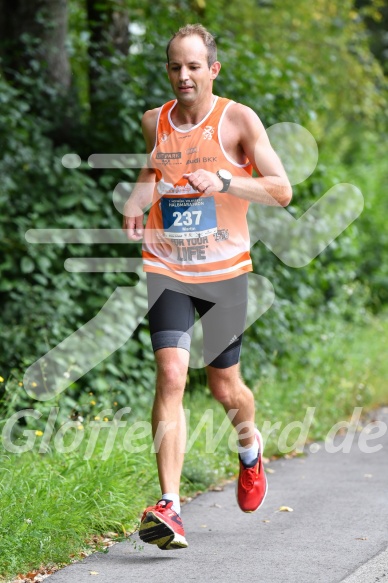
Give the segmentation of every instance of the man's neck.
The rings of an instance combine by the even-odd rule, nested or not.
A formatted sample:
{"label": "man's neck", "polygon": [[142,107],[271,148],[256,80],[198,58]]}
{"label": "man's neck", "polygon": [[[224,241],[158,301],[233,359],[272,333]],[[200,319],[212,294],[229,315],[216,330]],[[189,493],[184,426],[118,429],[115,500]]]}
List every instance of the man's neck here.
{"label": "man's neck", "polygon": [[199,103],[194,103],[190,105],[185,104],[178,101],[172,115],[174,124],[182,129],[187,129],[200,123],[212,108],[214,101],[216,97],[212,93],[209,98]]}

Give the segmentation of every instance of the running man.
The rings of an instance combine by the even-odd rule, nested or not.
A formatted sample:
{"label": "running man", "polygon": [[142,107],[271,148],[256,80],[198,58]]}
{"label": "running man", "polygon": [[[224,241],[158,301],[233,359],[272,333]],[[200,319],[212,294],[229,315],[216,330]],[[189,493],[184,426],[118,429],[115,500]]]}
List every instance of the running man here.
{"label": "running man", "polygon": [[[184,26],[172,37],[167,46],[167,74],[176,99],[143,114],[142,128],[149,159],[149,167],[141,170],[137,183],[124,208],[123,228],[131,241],[143,241],[143,263],[147,278],[150,329],[157,369],[155,398],[152,413],[152,423],[159,479],[162,495],[158,503],[144,510],[139,533],[142,540],[166,550],[188,547],[180,515],[180,480],[184,457],[186,430],[182,401],[188,371],[191,334],[196,309],[203,327],[203,356],[206,365],[208,384],[213,396],[222,404],[237,432],[240,468],[237,491],[237,502],[243,512],[254,512],[263,502],[268,488],[262,461],[263,449],[261,434],[255,426],[254,396],[240,376],[239,361],[247,307],[248,272],[252,271],[246,214],[250,202],[268,205],[287,206],[293,193],[281,162],[271,146],[262,123],[250,108],[213,94],[213,83],[221,69],[213,36],[200,24]],[[152,203],[145,229],[143,225],[145,209]],[[253,168],[259,177],[252,177]]]}

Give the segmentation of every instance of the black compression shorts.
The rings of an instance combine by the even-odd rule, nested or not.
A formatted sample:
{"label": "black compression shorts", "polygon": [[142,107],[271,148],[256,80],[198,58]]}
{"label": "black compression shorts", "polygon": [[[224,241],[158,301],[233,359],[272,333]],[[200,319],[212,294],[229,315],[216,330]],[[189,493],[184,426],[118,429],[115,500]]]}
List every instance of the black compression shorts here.
{"label": "black compression shorts", "polygon": [[147,272],[147,280],[149,311],[148,316],[153,350],[169,347],[179,347],[190,351],[192,331],[195,319],[195,309],[201,319],[203,334],[203,355],[205,364],[218,368],[227,368],[238,363],[240,358],[241,347],[247,312],[248,280],[247,274],[223,281],[207,283],[190,284],[181,282],[166,276]]}

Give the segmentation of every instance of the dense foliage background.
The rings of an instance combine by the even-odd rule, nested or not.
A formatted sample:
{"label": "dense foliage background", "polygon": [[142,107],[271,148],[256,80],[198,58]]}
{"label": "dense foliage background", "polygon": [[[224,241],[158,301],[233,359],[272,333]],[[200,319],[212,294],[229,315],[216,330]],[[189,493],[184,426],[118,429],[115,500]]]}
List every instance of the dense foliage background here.
{"label": "dense foliage background", "polygon": [[[287,368],[287,360],[292,354],[304,366],[309,363],[313,345],[323,341],[331,321],[362,322],[370,311],[378,313],[388,301],[387,233],[384,222],[388,206],[384,188],[387,180],[383,146],[387,135],[386,31],[388,12],[386,1],[292,0],[228,0],[185,0],[136,3],[132,0],[35,0],[29,3],[0,0],[0,249],[0,291],[2,315],[0,346],[0,393],[4,414],[36,403],[28,398],[21,384],[25,368],[94,316],[117,287],[132,283],[128,273],[70,273],[63,268],[67,257],[114,257],[139,256],[139,248],[116,245],[35,245],[26,243],[25,232],[32,228],[121,228],[121,215],[112,203],[112,192],[119,181],[135,182],[137,170],[92,170],[86,162],[91,153],[145,152],[139,124],[144,111],[172,98],[164,68],[166,43],[173,32],[185,22],[202,22],[216,36],[223,68],[214,91],[250,106],[257,112],[266,127],[281,121],[300,123],[314,135],[319,147],[319,163],[311,178],[294,188],[294,199],[288,211],[298,218],[329,188],[339,182],[354,183],[364,192],[365,210],[359,219],[306,268],[289,269],[259,242],[252,250],[255,271],[272,281],[277,295],[273,307],[246,332],[243,374],[253,384],[275,366]],[[154,367],[146,321],[129,342],[58,397],[38,408],[60,404],[61,415],[90,414],[94,406],[118,408],[130,404],[137,413],[151,404]],[[76,152],[84,162],[77,168],[65,168],[61,162],[63,155]],[[191,390],[204,381],[204,372],[192,369],[188,380]]]}

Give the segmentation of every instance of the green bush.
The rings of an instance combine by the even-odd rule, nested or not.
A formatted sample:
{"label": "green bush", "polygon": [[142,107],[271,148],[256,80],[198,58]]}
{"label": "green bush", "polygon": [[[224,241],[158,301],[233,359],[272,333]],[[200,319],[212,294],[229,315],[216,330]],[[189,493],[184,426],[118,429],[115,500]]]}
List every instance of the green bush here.
{"label": "green bush", "polygon": [[[6,380],[3,407],[8,413],[21,407],[44,407],[60,403],[62,415],[94,415],[97,406],[118,407],[130,404],[137,413],[151,406],[154,366],[148,330],[144,321],[127,344],[77,381],[62,395],[43,405],[28,397],[20,385],[25,368],[96,315],[117,287],[131,285],[137,278],[125,273],[70,273],[63,268],[68,257],[139,257],[139,246],[70,244],[48,245],[26,243],[25,234],[29,229],[66,228],[121,228],[121,215],[112,203],[112,193],[119,181],[135,182],[135,169],[105,170],[88,168],[87,159],[91,153],[144,153],[140,124],[142,112],[172,98],[164,69],[164,47],[169,35],[185,21],[201,21],[216,33],[223,67],[214,90],[248,105],[257,111],[266,127],[283,120],[303,124],[316,136],[320,150],[320,161],[311,178],[294,188],[294,198],[287,212],[299,217],[329,188],[338,182],[353,182],[367,190],[366,212],[306,268],[290,269],[258,242],[251,251],[256,272],[272,281],[277,296],[273,307],[246,332],[245,344],[257,357],[246,361],[243,374],[252,383],[273,366],[281,366],[282,359],[298,353],[307,361],[310,346],[323,332],[325,318],[361,321],[368,305],[378,310],[387,299],[387,273],[383,258],[387,245],[383,222],[384,204],[380,184],[386,176],[375,145],[376,118],[383,117],[382,101],[385,94],[377,64],[368,54],[362,27],[341,14],[341,26],[333,27],[330,16],[322,12],[319,26],[314,24],[318,40],[332,37],[332,64],[323,66],[330,79],[343,79],[339,91],[348,90],[347,110],[341,119],[334,118],[339,89],[325,84],[324,74],[317,75],[315,61],[301,42],[295,44],[292,30],[284,28],[283,16],[268,4],[265,10],[250,3],[242,10],[231,4],[218,11],[218,3],[203,7],[182,1],[177,7],[168,2],[137,4],[130,2],[132,21],[144,25],[144,32],[132,37],[130,55],[105,52],[101,61],[89,62],[84,8],[77,2],[70,2],[69,48],[75,80],[66,108],[66,119],[74,119],[65,139],[59,140],[48,120],[60,120],[64,99],[51,88],[50,97],[40,115],[36,112],[37,94],[48,90],[34,84],[31,72],[19,73],[19,87],[31,87],[31,92],[16,89],[0,78],[1,177],[0,190],[0,293],[3,327],[0,342],[0,375]],[[299,40],[308,39],[310,16],[305,0],[298,2]],[[90,64],[99,71],[98,85],[91,111],[87,77]],[[345,69],[351,62],[357,78],[369,78],[362,91],[353,92]],[[79,154],[83,161],[79,168],[67,169],[60,161],[69,151]],[[264,11],[268,27],[259,29],[247,18],[251,10]],[[193,389],[204,384],[204,371],[190,370],[188,388]],[[371,106],[363,126],[359,118],[369,102]],[[278,46],[273,39],[276,31],[285,31]],[[361,44],[358,51],[352,49],[358,36]]]}

